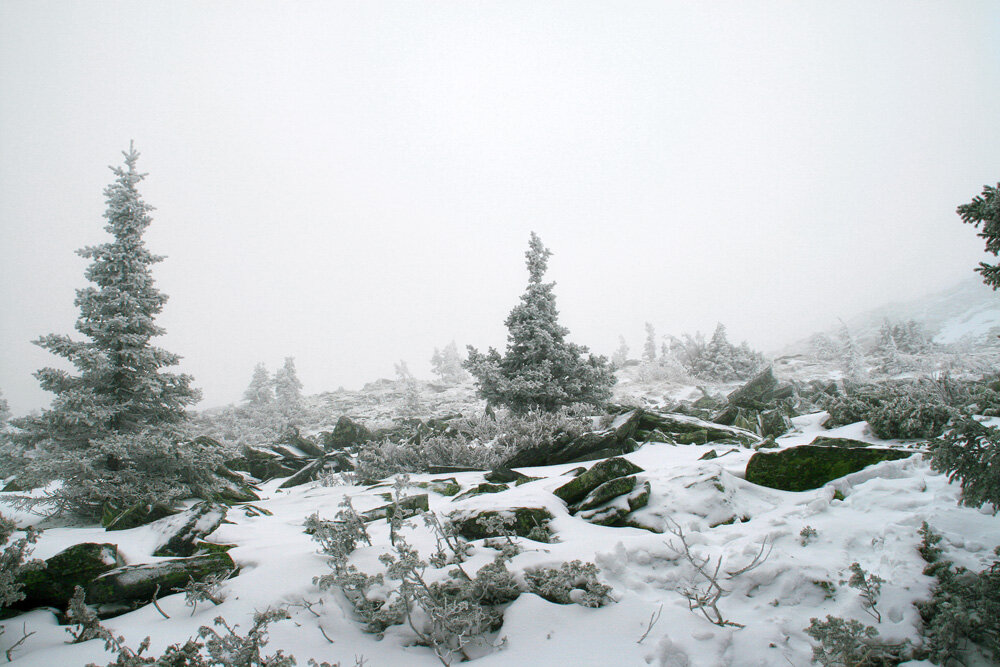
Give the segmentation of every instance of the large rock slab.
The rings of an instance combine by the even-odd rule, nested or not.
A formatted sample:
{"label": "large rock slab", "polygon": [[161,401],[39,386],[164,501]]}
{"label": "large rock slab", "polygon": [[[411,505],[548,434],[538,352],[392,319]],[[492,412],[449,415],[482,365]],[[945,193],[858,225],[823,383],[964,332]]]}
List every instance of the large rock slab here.
{"label": "large rock slab", "polygon": [[108,531],[126,530],[151,523],[177,513],[178,511],[162,504],[138,503],[123,510],[119,509],[113,503],[106,503],[103,509],[102,524]]}
{"label": "large rock slab", "polygon": [[161,532],[161,537],[153,553],[156,557],[185,557],[194,555],[200,549],[196,543],[218,528],[226,517],[228,509],[225,505],[208,502],[203,502],[180,514],[163,520],[157,527]]}
{"label": "large rock slab", "polygon": [[803,491],[818,488],[833,480],[882,461],[903,459],[910,456],[915,452],[883,448],[857,448],[805,445],[774,452],[757,452],[748,461],[745,477],[748,482],[771,488],[788,491]]}
{"label": "large rock slab", "polygon": [[24,585],[23,592],[26,598],[11,606],[23,609],[48,606],[65,609],[77,585],[85,586],[100,575],[124,564],[115,544],[82,543],[70,547],[46,560],[46,568],[25,573],[21,580]]}
{"label": "large rock slab", "polygon": [[231,557],[226,553],[213,553],[204,555],[174,559],[148,564],[121,567],[105,572],[85,585],[87,603],[93,604],[112,604],[151,600],[155,594],[162,596],[183,588],[190,579],[200,581],[211,575],[231,572],[237,568]]}
{"label": "large rock slab", "polygon": [[709,421],[692,416],[678,413],[662,413],[642,410],[638,418],[638,428],[637,433],[640,440],[645,440],[645,435],[658,431],[671,436],[677,443],[696,442],[703,439],[707,442],[731,440],[744,445],[749,445],[761,440],[757,434],[748,430]]}
{"label": "large rock slab", "polygon": [[543,508],[520,507],[500,510],[469,510],[452,512],[449,516],[449,521],[459,535],[470,541],[492,537],[502,537],[504,533],[490,530],[485,524],[493,517],[504,517],[513,519],[506,530],[515,535],[523,537],[528,537],[538,530],[548,532],[548,525],[553,517],[549,511]]}
{"label": "large rock slab", "polygon": [[374,437],[372,432],[363,425],[345,416],[340,416],[332,432],[326,432],[322,433],[324,447],[328,450],[340,450],[361,444],[370,440]]}
{"label": "large rock slab", "polygon": [[597,463],[588,470],[553,491],[556,496],[569,504],[575,503],[585,497],[589,493],[610,480],[636,474],[644,470],[625,459],[618,457],[613,457]]}
{"label": "large rock slab", "polygon": [[349,471],[354,469],[354,464],[347,455],[340,453],[331,453],[322,455],[314,461],[308,464],[280,485],[279,489],[285,489],[297,486],[316,480],[324,471],[335,472]]}

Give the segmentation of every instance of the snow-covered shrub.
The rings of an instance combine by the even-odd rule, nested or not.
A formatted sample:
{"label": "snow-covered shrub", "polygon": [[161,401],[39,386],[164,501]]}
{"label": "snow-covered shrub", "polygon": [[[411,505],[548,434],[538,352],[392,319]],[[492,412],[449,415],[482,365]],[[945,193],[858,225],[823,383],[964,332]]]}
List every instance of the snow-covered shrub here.
{"label": "snow-covered shrub", "polygon": [[813,647],[813,661],[827,667],[894,667],[908,658],[909,646],[907,642],[899,643],[889,643],[882,641],[877,630],[854,619],[846,619],[828,615],[825,621],[815,618],[811,618],[811,624],[804,631],[820,644]]}
{"label": "snow-covered shrub", "polygon": [[[988,569],[976,573],[961,567],[954,567],[950,561],[939,560],[940,550],[930,552],[931,558],[925,572],[938,578],[930,600],[916,603],[924,624],[922,632],[928,657],[940,665],[961,664],[969,642],[976,644],[994,660],[1000,661],[1000,560],[996,560]],[[995,552],[1000,556],[1000,546]]]}
{"label": "snow-covered shrub", "polygon": [[990,502],[995,514],[1000,508],[1000,429],[986,426],[972,419],[962,419],[942,437],[930,443],[931,466],[936,470],[948,474],[950,481],[959,480],[962,488],[961,502],[967,506],[978,507]]}
{"label": "snow-covered shrub", "polygon": [[[272,623],[289,617],[286,610],[269,608],[261,612],[255,613],[252,626],[245,636],[237,633],[237,626],[232,626],[222,617],[215,618],[214,624],[220,631],[203,625],[196,636],[181,644],[172,644],[158,657],[143,655],[151,643],[148,636],[135,650],[128,646],[123,637],[115,635],[98,623],[97,628],[98,636],[104,639],[106,649],[116,654],[115,661],[108,663],[106,667],[140,667],[144,666],[163,667],[291,667],[297,664],[293,656],[287,655],[281,650],[269,655],[263,652],[268,641],[267,628]],[[308,664],[314,667],[339,667],[326,662],[320,663],[310,660]]]}
{"label": "snow-covered shrub", "polygon": [[955,415],[963,400],[957,393],[951,382],[946,379],[937,381],[926,379],[918,381],[885,382],[862,385],[848,385],[845,393],[833,396],[825,407],[831,417],[823,424],[829,428],[866,420],[876,436],[887,439],[899,438],[906,439],[935,437],[943,431],[946,425]]}
{"label": "snow-covered shrub", "polygon": [[0,610],[23,599],[22,586],[19,582],[23,574],[44,567],[44,562],[39,560],[28,560],[31,552],[31,545],[36,542],[39,533],[29,526],[24,537],[7,544],[16,529],[15,523],[0,514],[0,545],[4,548],[0,553]]}
{"label": "snow-covered shrub", "polygon": [[162,431],[110,435],[92,442],[88,449],[71,452],[60,448],[40,451],[29,472],[35,479],[42,481],[57,480],[61,483],[41,497],[34,499],[19,499],[20,503],[53,507],[56,513],[68,513],[95,520],[100,520],[109,502],[120,511],[137,504],[151,504],[170,505],[180,500],[193,497],[211,498],[218,480],[213,473],[226,459],[224,451],[208,439],[183,440]]}
{"label": "snow-covered shrub", "polygon": [[599,570],[595,564],[574,560],[563,564],[558,568],[542,568],[526,571],[524,575],[530,591],[551,602],[562,604],[569,604],[576,602],[587,607],[600,607],[610,601],[611,587],[598,581]]}
{"label": "snow-covered shrub", "polygon": [[818,534],[815,528],[807,525],[800,532],[800,544],[803,546],[807,546],[811,540],[815,538]]}
{"label": "snow-covered shrub", "polygon": [[66,632],[71,635],[72,639],[71,643],[79,643],[91,640],[102,636],[106,631],[101,625],[95,612],[86,605],[84,589],[77,584],[66,612],[66,618],[71,627],[66,627]]}
{"label": "snow-covered shrub", "polygon": [[851,575],[848,582],[849,586],[858,590],[862,598],[862,606],[866,613],[872,616],[877,622],[881,622],[881,614],[877,607],[878,600],[881,590],[881,585],[885,580],[877,575],[866,572],[859,563],[855,562],[850,565]]}
{"label": "snow-covered shrub", "polygon": [[446,431],[400,442],[385,440],[364,445],[356,460],[356,476],[364,480],[378,480],[402,472],[424,472],[431,466],[459,466],[483,469],[491,469],[502,466],[506,460],[524,448],[576,438],[591,428],[591,420],[581,406],[569,406],[556,411],[501,412],[493,416],[484,415],[479,418],[463,418],[450,421]]}

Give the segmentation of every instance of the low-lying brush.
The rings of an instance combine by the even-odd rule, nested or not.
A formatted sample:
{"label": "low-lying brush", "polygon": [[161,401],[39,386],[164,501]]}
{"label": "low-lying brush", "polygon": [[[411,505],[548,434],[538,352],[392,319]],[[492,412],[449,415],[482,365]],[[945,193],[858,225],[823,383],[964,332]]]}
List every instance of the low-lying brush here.
{"label": "low-lying brush", "polygon": [[385,439],[365,446],[359,452],[356,464],[356,475],[363,480],[379,480],[398,473],[427,471],[430,466],[459,466],[486,470],[500,467],[521,449],[562,439],[568,441],[593,428],[593,420],[587,414],[588,406],[565,408],[557,412],[532,411],[526,413],[502,412],[496,415],[486,414],[479,418],[460,418],[449,421],[447,428],[440,432],[410,439],[402,442]]}

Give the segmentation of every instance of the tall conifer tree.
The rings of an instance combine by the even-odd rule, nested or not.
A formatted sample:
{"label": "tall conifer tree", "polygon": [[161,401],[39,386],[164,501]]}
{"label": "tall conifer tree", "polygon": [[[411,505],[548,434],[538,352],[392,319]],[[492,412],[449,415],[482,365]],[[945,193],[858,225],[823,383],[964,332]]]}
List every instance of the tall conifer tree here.
{"label": "tall conifer tree", "polygon": [[75,303],[81,311],[75,328],[88,339],[78,342],[65,335],[51,334],[34,341],[37,345],[73,363],[79,374],[46,367],[35,373],[43,389],[55,393],[51,407],[39,416],[19,421],[31,441],[50,440],[65,448],[86,447],[89,441],[117,433],[130,433],[180,422],[186,418],[185,408],[198,400],[201,394],[192,387],[190,375],[169,373],[161,369],[177,365],[181,357],[151,344],[150,340],[165,333],[154,321],[168,298],[154,287],[151,266],[164,258],[149,253],[141,236],[151,222],[151,206],[141,199],[136,186],[146,177],[135,168],[139,155],[132,144],[124,153],[124,167],[111,167],[116,180],[103,191],[107,202],[105,230],[113,236],[112,241],[81,249],[78,254],[93,261],[84,274],[93,285],[77,290]]}
{"label": "tall conifer tree", "polygon": [[480,393],[489,403],[506,405],[516,411],[535,409],[554,410],[562,406],[578,402],[599,404],[610,398],[614,377],[604,357],[584,356],[588,351],[587,347],[567,342],[568,329],[559,324],[553,289],[556,284],[542,282],[551,251],[544,247],[538,236],[532,231],[526,257],[529,279],[527,289],[506,320],[508,339],[506,353],[503,357],[492,347],[485,356],[471,346],[465,366],[475,378]]}

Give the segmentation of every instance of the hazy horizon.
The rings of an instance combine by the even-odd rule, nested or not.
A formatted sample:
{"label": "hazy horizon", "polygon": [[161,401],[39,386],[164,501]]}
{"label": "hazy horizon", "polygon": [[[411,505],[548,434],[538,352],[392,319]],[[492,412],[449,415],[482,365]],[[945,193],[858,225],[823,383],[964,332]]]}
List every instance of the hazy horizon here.
{"label": "hazy horizon", "polygon": [[17,415],[49,401],[30,373],[62,362],[29,342],[47,333],[75,334],[74,291],[87,285],[78,248],[105,242],[103,192],[131,139],[139,151],[143,198],[156,209],[145,239],[150,251],[168,258],[153,268],[158,288],[171,298],[157,321],[168,332],[154,343],[184,357],[179,370],[193,375],[208,408],[239,400],[258,361],[274,370],[293,355],[307,394],[393,376],[393,363],[404,359],[417,377],[427,378],[432,350],[449,344],[504,347],[506,317],[527,284],[523,255],[532,229],[554,253],[546,279],[556,282],[557,305],[573,341],[610,356],[623,334],[637,356],[649,320],[660,335],[712,331],[721,320],[733,339],[769,351],[886,303],[932,294],[971,278],[984,243],[954,210],[1000,179],[1000,5],[994,2],[809,4],[792,2],[644,3],[486,2],[482,3],[44,2],[5,0],[0,9],[0,388]]}

